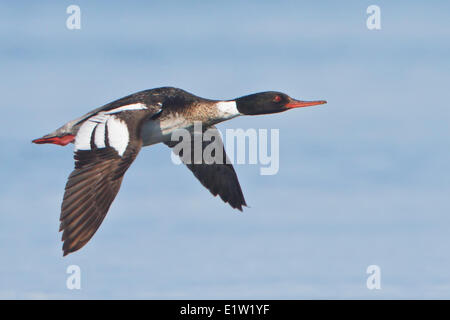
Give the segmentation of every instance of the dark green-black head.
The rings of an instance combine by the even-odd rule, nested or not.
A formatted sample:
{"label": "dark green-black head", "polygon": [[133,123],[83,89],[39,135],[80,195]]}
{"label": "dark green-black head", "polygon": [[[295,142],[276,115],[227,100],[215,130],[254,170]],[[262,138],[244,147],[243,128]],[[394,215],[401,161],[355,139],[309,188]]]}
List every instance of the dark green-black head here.
{"label": "dark green-black head", "polygon": [[240,113],[246,115],[258,115],[276,113],[286,111],[290,109],[324,104],[327,102],[323,100],[313,101],[306,101],[296,100],[281,92],[268,91],[266,92],[256,93],[235,99],[237,108]]}

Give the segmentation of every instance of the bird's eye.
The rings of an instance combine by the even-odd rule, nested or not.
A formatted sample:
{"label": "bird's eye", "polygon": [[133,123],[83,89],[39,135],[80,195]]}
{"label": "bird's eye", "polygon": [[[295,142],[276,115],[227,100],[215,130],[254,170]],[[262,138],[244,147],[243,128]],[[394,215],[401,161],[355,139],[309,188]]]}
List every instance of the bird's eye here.
{"label": "bird's eye", "polygon": [[281,101],[281,97],[278,95],[274,97],[273,102],[280,102]]}

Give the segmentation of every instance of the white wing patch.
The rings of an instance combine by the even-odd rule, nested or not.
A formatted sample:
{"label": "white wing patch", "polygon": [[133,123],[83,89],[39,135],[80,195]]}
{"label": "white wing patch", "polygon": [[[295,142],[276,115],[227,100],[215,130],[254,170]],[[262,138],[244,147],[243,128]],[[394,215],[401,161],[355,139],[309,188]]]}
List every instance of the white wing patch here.
{"label": "white wing patch", "polygon": [[97,148],[104,148],[106,147],[105,140],[105,123],[99,123],[96,127],[95,133],[94,142]]}
{"label": "white wing patch", "polygon": [[[86,120],[80,128],[75,138],[75,150],[91,150],[91,141],[93,133],[94,135],[94,143],[97,148],[106,148],[106,139],[108,139],[108,144],[116,150],[121,157],[124,153],[129,143],[129,132],[126,123],[113,115],[108,114],[104,112],[101,112],[96,115]],[[106,125],[108,130],[108,137],[106,137]]]}
{"label": "white wing patch", "polygon": [[132,104],[119,107],[105,112],[106,116],[107,115],[118,113],[123,111],[140,110],[147,109],[147,107],[145,104],[141,103],[134,103],[136,104]]}
{"label": "white wing patch", "polygon": [[107,122],[109,145],[115,148],[121,157],[126,150],[129,140],[129,134],[127,126],[125,122],[121,120],[114,117],[111,117]]}
{"label": "white wing patch", "polygon": [[83,123],[80,128],[75,138],[75,150],[90,150],[91,146],[90,143],[92,134],[94,129],[97,125],[97,123],[93,121],[88,120]]}

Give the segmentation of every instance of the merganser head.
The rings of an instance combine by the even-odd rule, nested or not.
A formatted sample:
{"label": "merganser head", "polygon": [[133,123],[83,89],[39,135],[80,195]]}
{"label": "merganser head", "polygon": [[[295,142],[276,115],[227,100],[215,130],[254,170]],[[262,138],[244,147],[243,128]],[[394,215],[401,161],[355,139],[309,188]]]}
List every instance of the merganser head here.
{"label": "merganser head", "polygon": [[324,100],[312,101],[304,101],[296,100],[281,92],[267,91],[269,92],[264,92],[252,94],[235,99],[236,105],[239,112],[244,115],[258,115],[282,112],[295,108],[318,105],[328,103]]}

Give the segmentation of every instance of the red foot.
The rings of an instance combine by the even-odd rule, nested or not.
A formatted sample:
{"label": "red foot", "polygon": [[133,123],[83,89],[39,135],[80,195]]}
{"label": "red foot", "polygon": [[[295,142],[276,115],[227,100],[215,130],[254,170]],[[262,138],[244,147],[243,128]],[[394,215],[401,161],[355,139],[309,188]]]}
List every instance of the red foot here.
{"label": "red foot", "polygon": [[32,142],[38,144],[42,144],[51,143],[59,145],[64,146],[73,141],[74,141],[75,137],[74,135],[66,135],[62,137],[57,137],[41,138],[33,140]]}

